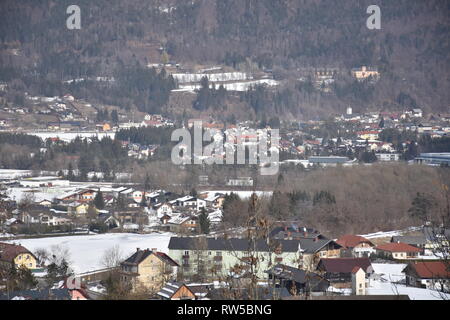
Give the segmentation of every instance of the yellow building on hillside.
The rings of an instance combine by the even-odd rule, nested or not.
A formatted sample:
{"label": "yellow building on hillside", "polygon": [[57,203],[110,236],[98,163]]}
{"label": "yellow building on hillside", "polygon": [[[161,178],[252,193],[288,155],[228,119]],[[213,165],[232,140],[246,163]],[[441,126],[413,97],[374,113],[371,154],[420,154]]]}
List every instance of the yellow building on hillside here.
{"label": "yellow building on hillside", "polygon": [[375,79],[378,79],[380,75],[380,73],[374,68],[363,66],[360,68],[353,68],[351,72],[353,77],[354,77],[358,80],[363,80],[368,78],[371,77]]}

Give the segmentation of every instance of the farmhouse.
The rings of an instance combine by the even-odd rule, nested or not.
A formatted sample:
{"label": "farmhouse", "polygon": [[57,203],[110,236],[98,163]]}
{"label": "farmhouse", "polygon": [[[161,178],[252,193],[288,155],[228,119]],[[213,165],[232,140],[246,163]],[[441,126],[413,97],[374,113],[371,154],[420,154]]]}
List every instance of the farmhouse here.
{"label": "farmhouse", "polygon": [[406,284],[409,286],[420,287],[418,288],[436,289],[442,291],[449,291],[450,287],[450,270],[448,262],[442,261],[415,261],[409,263],[406,268],[402,271],[406,276]]}
{"label": "farmhouse", "polygon": [[335,241],[342,246],[344,252],[349,254],[354,257],[361,257],[368,256],[375,251],[373,248],[374,244],[369,240],[361,236],[355,235],[344,235]]}
{"label": "farmhouse", "polygon": [[378,254],[380,254],[390,258],[397,259],[413,259],[418,257],[418,255],[422,250],[416,247],[403,243],[389,243],[380,245],[375,248]]}
{"label": "farmhouse", "polygon": [[335,287],[346,288],[350,288],[352,283],[352,275],[358,272],[359,268],[363,270],[365,274],[369,275],[373,273],[373,269],[370,260],[367,258],[341,258],[331,259],[325,258],[327,259],[321,259],[317,266],[317,270]]}
{"label": "farmhouse", "polygon": [[326,292],[329,286],[329,281],[315,273],[309,272],[296,268],[281,264],[278,264],[267,271],[269,278],[269,283],[273,283],[277,287],[285,287],[292,295],[315,292],[316,293]]}

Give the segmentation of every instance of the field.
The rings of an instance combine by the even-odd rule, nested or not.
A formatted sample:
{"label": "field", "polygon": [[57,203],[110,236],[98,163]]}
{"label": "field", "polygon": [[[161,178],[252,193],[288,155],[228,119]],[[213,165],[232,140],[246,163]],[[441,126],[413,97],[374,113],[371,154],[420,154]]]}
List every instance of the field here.
{"label": "field", "polygon": [[104,268],[102,264],[102,257],[105,251],[116,245],[118,245],[124,259],[128,258],[137,248],[144,249],[148,249],[157,248],[157,251],[168,252],[168,244],[172,234],[168,233],[138,234],[121,233],[116,234],[115,233],[98,235],[96,234],[81,236],[52,237],[36,239],[24,239],[9,241],[11,243],[19,243],[34,253],[38,249],[43,248],[51,252],[53,246],[59,246],[68,250],[70,254],[69,260],[71,268],[77,273],[82,273]]}

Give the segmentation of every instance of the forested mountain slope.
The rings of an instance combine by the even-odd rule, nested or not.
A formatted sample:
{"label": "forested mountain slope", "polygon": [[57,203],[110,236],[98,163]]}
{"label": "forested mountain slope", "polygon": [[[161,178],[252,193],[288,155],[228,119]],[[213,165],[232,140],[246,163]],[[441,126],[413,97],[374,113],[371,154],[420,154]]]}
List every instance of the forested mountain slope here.
{"label": "forested mountain slope", "polygon": [[[67,0],[3,0],[0,5],[0,81],[11,83],[10,88],[51,95],[73,90],[77,95],[128,105],[146,105],[145,111],[163,111],[173,84],[169,81],[152,87],[147,94],[137,93],[141,98],[124,100],[124,92],[130,85],[121,84],[124,90],[111,94],[110,88],[72,87],[61,85],[61,81],[75,78],[95,76],[114,76],[126,66],[159,62],[167,58],[181,63],[224,64],[234,68],[271,70],[277,79],[288,81],[275,92],[261,93],[258,97],[262,102],[257,106],[250,104],[251,99],[240,98],[238,102],[253,110],[256,114],[277,112],[281,115],[296,115],[308,114],[316,108],[324,112],[342,111],[349,104],[357,111],[371,109],[395,109],[411,107],[420,107],[429,112],[446,112],[449,108],[449,60],[450,0],[380,0],[376,2],[381,9],[381,30],[369,30],[366,26],[367,8],[374,1],[362,0],[152,0],[77,0],[81,10],[82,30],[67,30],[66,25],[66,8],[74,2]],[[335,84],[331,93],[316,92],[306,84],[295,82],[302,68],[338,68],[346,71]],[[377,67],[381,74],[381,80],[374,84],[356,84],[349,75],[349,69],[363,65]],[[157,82],[160,77],[152,74],[140,78]],[[225,97],[221,104],[233,104],[233,98]],[[148,101],[155,91],[159,98]],[[128,78],[133,87],[138,80]]]}

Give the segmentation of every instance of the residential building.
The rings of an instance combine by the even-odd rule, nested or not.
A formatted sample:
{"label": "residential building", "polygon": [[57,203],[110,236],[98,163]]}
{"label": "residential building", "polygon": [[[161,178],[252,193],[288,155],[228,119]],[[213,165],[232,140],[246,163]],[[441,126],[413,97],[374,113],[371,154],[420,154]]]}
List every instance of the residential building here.
{"label": "residential building", "polygon": [[28,290],[17,291],[1,294],[0,296],[0,300],[72,300],[72,296],[70,290],[66,288],[60,289],[50,289]]}
{"label": "residential building", "polygon": [[366,293],[367,282],[366,281],[366,274],[362,267],[360,267],[356,265],[352,271],[352,294],[357,295],[365,295]]}
{"label": "residential building", "polygon": [[[317,266],[316,270],[329,281],[331,285],[336,288],[351,288],[352,282],[353,273],[357,272],[360,267],[363,270],[365,275],[368,276],[373,273],[373,269],[370,260],[367,258],[339,258],[333,259],[325,258],[321,259]],[[358,275],[359,280],[360,275]]]}
{"label": "residential building", "polygon": [[227,183],[225,184],[228,186],[242,186],[240,187],[247,186],[253,186],[253,179],[250,177],[242,177],[234,179],[229,179]]}
{"label": "residential building", "polygon": [[375,68],[364,66],[360,67],[362,68],[355,68],[351,70],[352,76],[356,78],[358,80],[363,80],[368,78],[371,77],[376,79],[379,78],[380,74]]}
{"label": "residential building", "polygon": [[416,247],[409,245],[405,243],[388,243],[380,245],[375,248],[378,254],[380,254],[389,258],[398,259],[402,260],[405,259],[416,259],[422,250]]}
{"label": "residential building", "polygon": [[377,157],[378,161],[388,162],[395,161],[399,161],[400,157],[400,154],[398,153],[376,153],[375,156]]}
{"label": "residential building", "polygon": [[20,245],[5,243],[0,243],[0,264],[7,266],[13,266],[16,268],[24,267],[33,271],[37,269],[37,259],[34,254],[24,247]]}
{"label": "residential building", "polygon": [[122,263],[121,264],[119,273],[121,281],[124,285],[129,285],[134,290],[145,289],[147,290],[158,291],[168,280],[176,278],[178,268],[178,264],[165,253],[159,252],[155,249],[149,250],[150,249],[142,250],[137,248],[136,252]]}
{"label": "residential building", "polygon": [[371,254],[375,252],[374,247],[375,245],[369,240],[361,236],[355,235],[344,235],[335,241],[343,247],[343,256],[348,251],[349,254],[354,257],[367,257]]}
{"label": "residential building", "polygon": [[419,235],[417,236],[393,236],[390,241],[392,243],[405,243],[421,249],[424,250],[426,247],[428,242],[425,236],[426,235]]}
{"label": "residential building", "polygon": [[187,286],[183,283],[172,281],[168,281],[161,289],[157,294],[158,297],[163,300],[195,300],[196,296],[194,292]]}
{"label": "residential building", "polygon": [[293,295],[307,294],[307,295],[315,293],[316,294],[326,292],[329,286],[329,281],[316,273],[310,272],[282,264],[278,264],[266,271],[268,274],[268,283],[278,288],[280,287],[284,287]]}
{"label": "residential building", "polygon": [[436,289],[440,291],[450,292],[450,269],[448,261],[415,261],[409,263],[403,271],[406,277],[406,285],[411,286],[422,288],[432,289]]}
{"label": "residential building", "polygon": [[301,268],[312,271],[321,257],[339,257],[341,246],[329,239],[322,240],[312,239],[286,240],[270,239],[269,244],[263,240],[257,240],[254,247],[250,246],[249,240],[241,238],[227,238],[185,237],[171,237],[169,244],[169,255],[179,264],[184,276],[189,277],[200,274],[208,278],[215,279],[227,276],[232,269],[237,265],[241,266],[240,272],[245,273],[252,258],[258,258],[257,276],[261,279],[266,278],[265,272],[275,263]]}

